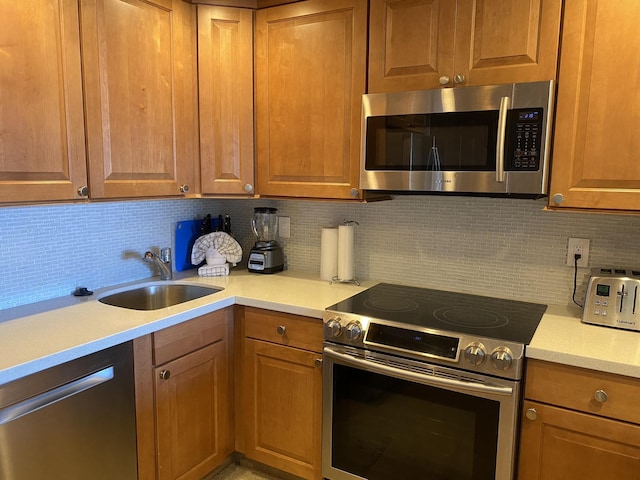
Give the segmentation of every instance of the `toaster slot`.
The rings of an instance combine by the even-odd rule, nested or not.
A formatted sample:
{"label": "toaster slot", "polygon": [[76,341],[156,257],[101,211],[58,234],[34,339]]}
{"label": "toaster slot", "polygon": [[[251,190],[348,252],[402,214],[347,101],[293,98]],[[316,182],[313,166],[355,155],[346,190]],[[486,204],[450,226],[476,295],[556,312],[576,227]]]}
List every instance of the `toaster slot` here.
{"label": "toaster slot", "polygon": [[623,282],[622,285],[621,291],[617,292],[620,297],[619,311],[621,314],[623,310],[623,306],[624,298],[627,294],[627,292],[625,292],[625,285]]}
{"label": "toaster slot", "polygon": [[633,303],[632,314],[636,315],[635,314],[636,310],[636,305],[638,289],[638,288],[637,284],[634,289],[634,296]]}

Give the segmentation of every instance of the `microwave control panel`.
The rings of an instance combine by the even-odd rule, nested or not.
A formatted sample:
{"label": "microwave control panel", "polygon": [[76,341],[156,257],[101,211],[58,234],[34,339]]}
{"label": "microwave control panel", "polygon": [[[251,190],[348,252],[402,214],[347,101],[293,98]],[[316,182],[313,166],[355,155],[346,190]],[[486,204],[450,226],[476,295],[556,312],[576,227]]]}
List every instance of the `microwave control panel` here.
{"label": "microwave control panel", "polygon": [[509,126],[508,131],[507,150],[505,154],[505,170],[510,171],[537,171],[540,167],[543,109],[541,108],[532,108],[528,109],[514,109],[509,112],[508,123]]}

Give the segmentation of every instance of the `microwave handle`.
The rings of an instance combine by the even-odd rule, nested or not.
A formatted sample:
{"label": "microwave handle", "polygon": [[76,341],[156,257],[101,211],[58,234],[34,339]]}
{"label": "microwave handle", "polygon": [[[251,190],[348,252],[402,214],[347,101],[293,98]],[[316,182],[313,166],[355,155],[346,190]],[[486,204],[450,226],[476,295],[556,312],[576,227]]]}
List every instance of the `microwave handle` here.
{"label": "microwave handle", "polygon": [[507,120],[507,115],[510,105],[510,97],[501,97],[500,104],[498,122],[496,153],[496,182],[503,183],[505,180],[504,164],[505,148],[505,143]]}

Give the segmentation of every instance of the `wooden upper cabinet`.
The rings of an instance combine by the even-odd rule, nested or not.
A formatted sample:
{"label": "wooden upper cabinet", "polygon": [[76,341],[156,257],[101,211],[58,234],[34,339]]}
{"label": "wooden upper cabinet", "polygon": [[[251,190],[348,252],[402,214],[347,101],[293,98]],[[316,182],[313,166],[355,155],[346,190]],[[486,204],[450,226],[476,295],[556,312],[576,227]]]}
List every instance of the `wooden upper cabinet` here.
{"label": "wooden upper cabinet", "polygon": [[358,196],[361,111],[361,95],[365,92],[367,31],[367,0],[309,0],[257,11],[255,32],[257,177],[257,191],[260,195],[275,196],[329,198],[354,198]]}
{"label": "wooden upper cabinet", "polygon": [[253,91],[253,12],[249,9],[204,6],[198,7],[198,59],[199,93],[201,178],[202,194],[249,194],[254,192]]}
{"label": "wooden upper cabinet", "polygon": [[606,2],[602,0],[571,0],[566,2],[564,20],[559,78],[550,192],[550,206],[610,210],[640,210],[640,164],[637,160],[640,143],[637,127],[640,122],[640,51],[637,47],[637,24],[640,17],[640,2],[633,0]]}
{"label": "wooden upper cabinet", "polygon": [[181,186],[186,185],[192,193],[196,193],[197,185],[195,162],[197,158],[197,86],[195,64],[195,13],[192,7],[181,0],[81,0],[81,29],[90,191],[91,198],[137,197],[181,195]]}
{"label": "wooden upper cabinet", "polygon": [[531,0],[523,3],[507,0],[371,0],[369,66],[369,92],[378,92],[437,88],[443,86],[470,86],[548,80],[556,78],[562,0]]}
{"label": "wooden upper cabinet", "polygon": [[86,184],[86,176],[78,14],[77,0],[23,0],[18,2],[7,1],[0,4],[0,17],[2,21],[0,34],[0,202],[13,202],[63,200],[79,199],[78,189]]}

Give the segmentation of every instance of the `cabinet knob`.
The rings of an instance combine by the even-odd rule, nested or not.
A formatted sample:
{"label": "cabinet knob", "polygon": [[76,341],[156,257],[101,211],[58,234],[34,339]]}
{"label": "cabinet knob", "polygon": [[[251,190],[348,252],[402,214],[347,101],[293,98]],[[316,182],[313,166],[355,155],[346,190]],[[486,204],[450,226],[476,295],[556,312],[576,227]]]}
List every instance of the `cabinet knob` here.
{"label": "cabinet knob", "polygon": [[600,389],[594,393],[594,400],[599,403],[604,403],[608,400],[608,396],[607,394],[604,390]]}
{"label": "cabinet knob", "polygon": [[82,197],[84,197],[88,196],[89,192],[88,186],[84,185],[80,187],[79,187],[77,191],[78,195]]}
{"label": "cabinet knob", "polygon": [[450,83],[450,78],[451,77],[444,75],[440,77],[439,80],[440,85],[444,86]]}
{"label": "cabinet knob", "polygon": [[320,358],[316,358],[314,362],[315,367],[317,368],[321,368],[323,363],[323,360]]}
{"label": "cabinet knob", "polygon": [[245,184],[244,189],[247,193],[251,193],[253,190],[253,186],[250,184]]}
{"label": "cabinet knob", "polygon": [[460,85],[458,84],[462,84],[465,80],[465,75],[463,74],[456,74],[454,77],[454,83]]}
{"label": "cabinet knob", "polygon": [[538,414],[535,408],[530,408],[526,410],[525,415],[527,419],[532,420],[532,421],[537,419],[538,418]]}
{"label": "cabinet knob", "polygon": [[350,196],[353,198],[358,198],[359,194],[359,190],[355,188],[354,188],[350,190]]}
{"label": "cabinet knob", "polygon": [[281,325],[277,327],[277,333],[280,335],[285,335],[286,331],[286,326],[282,325]]}
{"label": "cabinet knob", "polygon": [[554,203],[558,205],[562,203],[564,201],[564,197],[563,194],[559,193],[557,193],[553,195],[552,199]]}
{"label": "cabinet knob", "polygon": [[168,370],[162,370],[159,375],[162,380],[168,380],[170,377],[170,371]]}
{"label": "cabinet knob", "polygon": [[188,193],[190,189],[189,185],[185,184],[184,184],[180,186],[180,192],[183,193]]}

